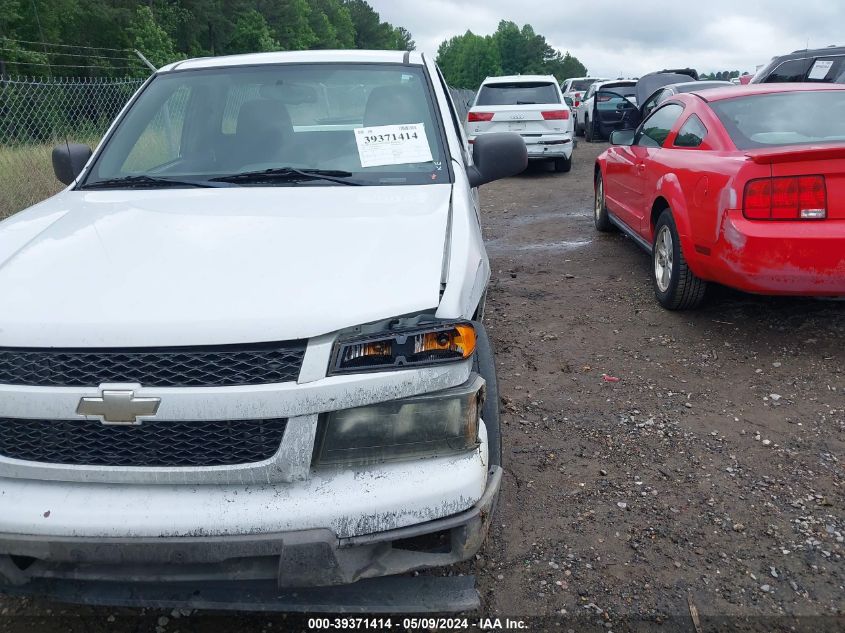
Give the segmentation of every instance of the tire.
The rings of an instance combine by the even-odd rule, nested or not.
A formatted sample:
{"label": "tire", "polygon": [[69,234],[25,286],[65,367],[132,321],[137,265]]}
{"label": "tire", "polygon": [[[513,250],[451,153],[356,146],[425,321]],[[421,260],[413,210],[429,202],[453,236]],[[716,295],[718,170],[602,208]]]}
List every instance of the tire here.
{"label": "tire", "polygon": [[584,135],[584,126],[578,123],[577,119],[576,118],[575,127],[575,133],[576,137],[583,137]]}
{"label": "tire", "polygon": [[554,168],[555,172],[561,173],[565,173],[570,171],[572,166],[572,158],[571,156],[568,158],[559,158],[554,160]]}
{"label": "tire", "polygon": [[661,214],[655,227],[652,257],[652,281],[657,300],[665,308],[671,310],[686,310],[698,308],[704,299],[708,283],[696,277],[689,268],[683,253],[677,229],[670,209],[666,209]]}
{"label": "tire", "polygon": [[595,228],[600,232],[612,232],[615,228],[609,218],[605,198],[603,180],[601,173],[597,174],[594,189],[594,220]]}
{"label": "tire", "polygon": [[585,117],[584,126],[584,133],[585,141],[589,143],[593,142],[593,127],[590,121],[589,117]]}
{"label": "tire", "polygon": [[485,328],[480,322],[474,322],[477,337],[476,342],[476,349],[473,362],[474,371],[483,377],[486,382],[486,397],[482,408],[481,415],[487,429],[489,466],[502,466],[502,439],[499,408],[500,401],[496,373],[494,353]]}

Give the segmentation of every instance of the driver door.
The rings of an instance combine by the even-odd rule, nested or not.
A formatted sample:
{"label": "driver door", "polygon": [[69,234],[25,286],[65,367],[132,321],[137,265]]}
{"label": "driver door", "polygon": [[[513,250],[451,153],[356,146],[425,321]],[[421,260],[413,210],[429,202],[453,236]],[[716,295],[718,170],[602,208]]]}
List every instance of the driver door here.
{"label": "driver door", "polygon": [[650,116],[643,121],[636,133],[633,144],[630,148],[630,155],[628,171],[625,179],[630,197],[630,227],[646,238],[650,227],[650,212],[657,180],[663,176],[660,170],[660,164],[656,159],[667,138],[683,112],[683,106],[677,103],[670,103],[654,110]]}
{"label": "driver door", "polygon": [[632,129],[637,126],[628,123],[638,110],[636,105],[619,92],[611,88],[596,91],[594,99],[595,107],[595,113],[594,118],[597,124],[599,135],[607,138],[611,132],[618,129]]}

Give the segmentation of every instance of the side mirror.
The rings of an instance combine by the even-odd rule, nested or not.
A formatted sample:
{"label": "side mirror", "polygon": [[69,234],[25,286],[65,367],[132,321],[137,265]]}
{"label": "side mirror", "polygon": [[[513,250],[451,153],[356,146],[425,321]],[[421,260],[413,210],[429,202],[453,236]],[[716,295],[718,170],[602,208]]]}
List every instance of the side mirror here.
{"label": "side mirror", "polygon": [[611,145],[624,146],[630,146],[633,144],[635,136],[635,130],[616,130],[612,132],[609,138]]}
{"label": "side mirror", "polygon": [[86,145],[80,144],[66,144],[57,145],[52,152],[52,162],[55,175],[59,181],[66,185],[71,184],[79,175],[92,154],[91,148]]}
{"label": "side mirror", "polygon": [[477,187],[490,182],[515,175],[525,170],[528,164],[528,158],[527,149],[524,141],[520,135],[513,133],[493,133],[476,136],[473,146],[473,165],[468,168],[468,176],[471,188]]}

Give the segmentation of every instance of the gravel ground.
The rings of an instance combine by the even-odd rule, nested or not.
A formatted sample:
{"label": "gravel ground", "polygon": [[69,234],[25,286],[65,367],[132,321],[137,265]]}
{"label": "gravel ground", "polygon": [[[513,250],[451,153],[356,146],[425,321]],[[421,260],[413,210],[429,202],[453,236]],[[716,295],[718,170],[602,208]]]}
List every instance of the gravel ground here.
{"label": "gravel ground", "polygon": [[[702,310],[672,314],[656,305],[650,284],[649,258],[624,236],[596,234],[592,226],[592,164],[602,145],[580,144],[570,174],[554,174],[534,165],[524,175],[488,186],[483,191],[483,223],[493,270],[486,321],[496,347],[503,415],[506,477],[494,526],[482,554],[453,573],[476,573],[486,615],[562,615],[594,630],[638,630],[662,622],[661,630],[695,631],[690,606],[700,614],[703,629],[845,630],[845,494],[842,458],[845,435],[844,377],[845,302],[757,297],[715,288]],[[301,628],[301,621],[265,616],[220,617],[71,607],[30,601],[0,600],[0,631],[220,631],[269,631]]]}

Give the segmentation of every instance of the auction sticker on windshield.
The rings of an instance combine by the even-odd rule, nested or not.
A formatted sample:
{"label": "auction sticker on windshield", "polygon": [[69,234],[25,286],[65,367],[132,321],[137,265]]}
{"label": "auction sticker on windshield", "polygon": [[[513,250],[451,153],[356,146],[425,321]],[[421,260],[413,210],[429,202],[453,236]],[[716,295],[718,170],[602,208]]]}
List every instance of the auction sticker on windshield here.
{"label": "auction sticker on windshield", "polygon": [[359,128],[355,128],[355,136],[362,168],[368,167],[431,162],[433,159],[423,123],[411,124],[393,125]]}

